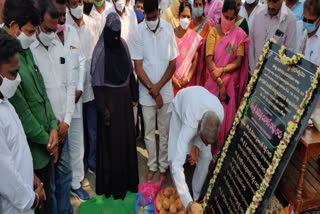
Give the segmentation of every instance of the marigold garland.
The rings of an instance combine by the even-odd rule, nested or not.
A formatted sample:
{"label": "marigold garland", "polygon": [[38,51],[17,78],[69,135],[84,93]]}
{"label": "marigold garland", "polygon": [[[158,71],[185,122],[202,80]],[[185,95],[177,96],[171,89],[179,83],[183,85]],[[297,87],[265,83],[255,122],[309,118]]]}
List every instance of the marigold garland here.
{"label": "marigold garland", "polygon": [[289,57],[285,55],[285,46],[282,45],[278,52],[279,52],[281,62],[285,65],[289,66],[290,65],[294,65],[298,63],[303,57],[304,59],[304,55],[300,53],[294,54],[290,59]]}
{"label": "marigold garland", "polygon": [[[308,90],[302,102],[299,106],[297,112],[289,123],[286,131],[275,152],[271,163],[260,186],[260,188],[255,194],[251,203],[246,212],[246,214],[251,214],[255,212],[261,201],[268,187],[274,173],[276,169],[280,162],[282,156],[285,151],[290,140],[298,127],[298,124],[304,112],[305,108],[311,99],[312,95],[318,84],[318,80],[320,76],[320,66],[319,66],[315,75],[314,76],[311,86]],[[247,90],[243,98],[238,110],[230,132],[223,148],[221,154],[214,171],[213,176],[210,181],[208,191],[204,199],[203,206],[204,211],[210,198],[212,190],[218,175],[221,169],[223,162],[227,152],[235,133],[237,127],[240,121],[243,116],[243,112],[246,106],[253,89],[264,61],[272,43],[277,43],[272,37],[265,45],[263,49],[263,54],[259,57],[257,65],[252,77],[247,87]],[[282,63],[288,66],[298,63],[304,56],[301,54],[296,54],[291,58],[284,55],[285,48],[283,45],[279,50],[280,57]]]}

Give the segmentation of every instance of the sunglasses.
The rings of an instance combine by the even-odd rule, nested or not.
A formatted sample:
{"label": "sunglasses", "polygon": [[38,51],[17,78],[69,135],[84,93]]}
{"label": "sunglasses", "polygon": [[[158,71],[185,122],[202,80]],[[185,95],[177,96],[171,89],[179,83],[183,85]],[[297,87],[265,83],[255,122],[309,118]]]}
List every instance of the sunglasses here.
{"label": "sunglasses", "polygon": [[318,16],[316,19],[308,19],[304,17],[303,18],[303,22],[304,22],[312,24],[319,18]]}

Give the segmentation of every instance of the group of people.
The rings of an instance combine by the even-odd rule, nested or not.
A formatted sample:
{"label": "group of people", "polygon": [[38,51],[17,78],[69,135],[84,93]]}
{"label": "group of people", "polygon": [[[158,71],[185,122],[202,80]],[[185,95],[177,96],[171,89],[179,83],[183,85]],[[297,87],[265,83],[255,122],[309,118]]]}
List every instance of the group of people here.
{"label": "group of people", "polygon": [[[127,191],[137,192],[139,182],[136,143],[136,127],[139,119],[143,118],[144,136],[148,156],[146,180],[152,180],[156,172],[160,171],[160,179],[165,183],[169,167],[183,205],[190,210],[194,200],[198,200],[211,163],[215,163],[229,131],[245,91],[247,82],[253,72],[264,45],[272,37],[280,45],[284,45],[291,51],[303,53],[306,59],[320,67],[320,0],[268,0],[264,3],[257,0],[195,0],[191,1],[185,0],[84,0],[0,0],[0,171],[0,213],[56,213],[61,214],[74,213],[70,201],[70,193],[83,201],[90,199],[83,187],[89,184],[84,179],[85,170],[96,174],[96,194],[123,200]],[[193,198],[186,185],[183,165],[187,162],[197,166],[192,184]],[[156,129],[159,135],[159,146],[157,146]]]}

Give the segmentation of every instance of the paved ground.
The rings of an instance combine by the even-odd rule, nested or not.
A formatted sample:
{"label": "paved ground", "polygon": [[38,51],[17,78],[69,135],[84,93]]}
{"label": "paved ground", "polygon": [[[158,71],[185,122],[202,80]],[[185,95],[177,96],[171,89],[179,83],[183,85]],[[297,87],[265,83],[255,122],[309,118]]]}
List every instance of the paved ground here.
{"label": "paved ground", "polygon": [[[140,183],[144,183],[145,181],[145,176],[148,170],[147,165],[147,152],[144,145],[141,140],[137,140],[138,161],[139,171]],[[270,200],[269,205],[265,212],[267,214],[277,214],[282,208],[282,206],[276,196],[272,196]],[[88,191],[88,192],[91,198],[92,197],[96,196],[95,191],[95,175],[92,174],[88,172],[85,177],[90,181],[90,186],[85,188],[84,189]],[[71,197],[71,202],[74,208],[74,213],[77,214],[77,211],[80,204],[80,201],[76,198],[72,196]],[[172,180],[170,176],[170,173],[168,173],[168,180],[167,184],[163,185],[162,188],[169,186],[173,186],[172,184]],[[306,212],[303,214],[320,214],[320,211],[311,211],[310,212]],[[159,173],[157,173],[154,178],[153,181],[155,182],[159,180]]]}
{"label": "paved ground", "polygon": [[[137,144],[138,157],[139,177],[140,184],[145,182],[145,176],[148,170],[147,165],[147,156],[148,158],[147,152],[143,143],[141,139],[138,139]],[[89,193],[90,197],[92,197],[96,196],[95,191],[95,175],[92,174],[88,172],[85,177],[89,180],[90,185],[91,186],[83,188]],[[76,214],[79,206],[80,202],[76,197],[72,196],[71,197],[71,204],[73,205],[74,209],[74,213]],[[168,182],[160,188],[164,188],[168,186],[172,186],[172,180],[170,176],[170,173],[168,173]],[[159,173],[156,173],[154,177],[153,181],[156,182],[159,180]]]}

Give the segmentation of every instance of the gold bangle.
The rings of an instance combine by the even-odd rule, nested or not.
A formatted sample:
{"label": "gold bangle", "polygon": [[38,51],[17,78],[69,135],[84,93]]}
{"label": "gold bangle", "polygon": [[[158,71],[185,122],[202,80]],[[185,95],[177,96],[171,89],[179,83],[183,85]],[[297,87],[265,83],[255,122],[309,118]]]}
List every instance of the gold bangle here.
{"label": "gold bangle", "polygon": [[226,72],[226,68],[227,67],[223,66],[223,70],[222,74],[223,76]]}

